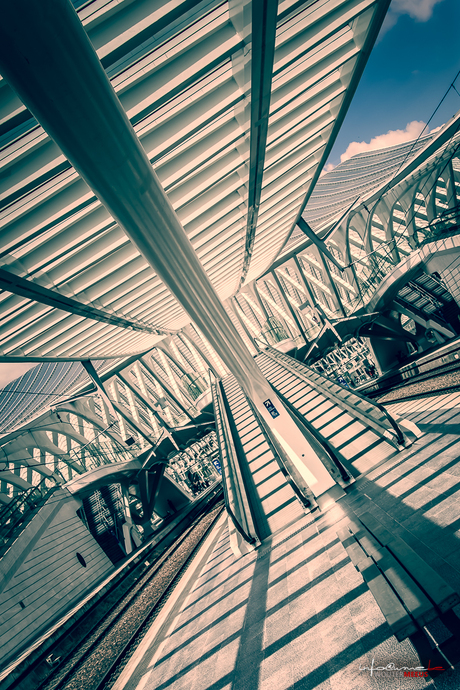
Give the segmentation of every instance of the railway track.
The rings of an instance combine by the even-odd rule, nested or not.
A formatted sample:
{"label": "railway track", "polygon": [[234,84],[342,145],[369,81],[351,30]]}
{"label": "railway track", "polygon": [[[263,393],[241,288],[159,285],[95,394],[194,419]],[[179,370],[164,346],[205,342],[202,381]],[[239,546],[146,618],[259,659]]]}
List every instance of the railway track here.
{"label": "railway track", "polygon": [[360,392],[383,403],[407,399],[424,395],[441,394],[460,389],[460,343],[456,339],[454,342],[401,367],[398,371],[393,372],[365,387],[360,388]]}
{"label": "railway track", "polygon": [[[108,690],[113,684],[184,574],[192,558],[225,506],[220,492],[205,512],[196,517],[190,526],[152,563],[137,577],[135,582],[88,633],[76,643],[64,657],[59,657],[60,651],[59,642],[49,659],[55,658],[56,668],[40,681],[34,678],[34,668],[28,669],[28,676],[20,680],[14,687],[26,690]],[[66,638],[64,647],[68,648],[73,636],[71,632]]]}
{"label": "railway track", "polygon": [[460,389],[460,365],[456,365],[448,368],[414,377],[410,380],[391,388],[387,388],[372,397],[382,403],[394,402],[436,394],[443,394],[455,391]]}

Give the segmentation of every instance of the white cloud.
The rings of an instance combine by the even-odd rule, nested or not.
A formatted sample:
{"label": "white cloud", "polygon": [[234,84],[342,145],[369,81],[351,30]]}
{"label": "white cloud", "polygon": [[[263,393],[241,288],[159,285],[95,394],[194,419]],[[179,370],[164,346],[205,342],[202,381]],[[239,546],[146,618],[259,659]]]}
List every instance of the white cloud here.
{"label": "white cloud", "polygon": [[331,171],[336,167],[333,163],[329,162],[324,166],[320,176],[321,177],[327,173]]}
{"label": "white cloud", "polygon": [[424,22],[428,21],[432,17],[434,6],[444,0],[393,0],[383,23],[379,36],[379,41],[397,22],[399,17],[406,14],[417,21]]}
{"label": "white cloud", "polygon": [[31,368],[36,366],[38,364],[34,362],[15,363],[0,364],[0,390],[4,388],[11,382],[18,378],[27,372]]}
{"label": "white cloud", "polygon": [[432,15],[434,6],[444,0],[393,0],[390,7],[390,12],[399,15],[407,14],[418,21],[424,22],[429,20]]}
{"label": "white cloud", "polygon": [[355,141],[350,143],[346,150],[341,156],[341,163],[359,153],[381,149],[410,141],[416,139],[425,127],[425,123],[421,121],[413,121],[407,124],[405,130],[390,130],[385,134],[379,135],[371,139],[369,143],[365,142],[359,142]]}

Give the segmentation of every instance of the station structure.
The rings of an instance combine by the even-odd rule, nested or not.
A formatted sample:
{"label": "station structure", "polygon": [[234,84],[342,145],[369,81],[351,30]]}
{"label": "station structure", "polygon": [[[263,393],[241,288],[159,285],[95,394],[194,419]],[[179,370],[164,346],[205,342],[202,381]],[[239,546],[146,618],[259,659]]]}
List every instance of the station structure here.
{"label": "station structure", "polygon": [[[420,573],[407,572],[431,603],[429,622],[452,623],[460,593],[460,551],[455,527],[460,517],[455,496],[455,396],[434,397],[421,405],[380,405],[361,390],[441,349],[446,364],[455,363],[460,324],[460,112],[439,129],[404,144],[355,155],[324,175],[323,170],[387,11],[390,0],[223,1],[196,2],[21,0],[3,4],[0,31],[0,362],[36,364],[0,393],[0,679],[10,688],[14,675],[56,626],[150,538],[187,511],[207,488],[222,482],[226,512],[213,535],[211,558],[188,595],[201,626],[177,646],[173,631],[157,642],[152,669],[139,657],[123,687],[270,688],[374,688],[357,661],[385,649],[403,665],[421,665],[407,639],[424,625],[403,599],[413,630],[394,627],[362,561],[354,562],[350,539],[370,559],[358,530],[392,530],[407,548],[427,547],[426,568],[441,564],[450,599],[438,602]],[[224,595],[207,607],[196,593],[203,583],[214,601],[207,574],[222,562],[238,580],[250,573],[235,615]],[[320,552],[334,575],[335,610],[324,614],[317,595],[304,586],[328,573]],[[210,632],[214,617],[230,620],[229,643],[221,629]],[[361,596],[376,620],[367,630],[358,603]],[[438,456],[447,460],[429,471],[424,462]],[[434,475],[425,500],[413,497]],[[218,592],[226,591],[226,575],[218,571]],[[342,648],[332,631],[344,624]],[[336,575],[343,558],[348,558],[344,578]],[[176,617],[186,629],[187,615],[182,608]],[[204,632],[209,650],[217,649],[199,655]],[[249,666],[254,641],[257,669]],[[302,585],[293,576],[302,564]]]}

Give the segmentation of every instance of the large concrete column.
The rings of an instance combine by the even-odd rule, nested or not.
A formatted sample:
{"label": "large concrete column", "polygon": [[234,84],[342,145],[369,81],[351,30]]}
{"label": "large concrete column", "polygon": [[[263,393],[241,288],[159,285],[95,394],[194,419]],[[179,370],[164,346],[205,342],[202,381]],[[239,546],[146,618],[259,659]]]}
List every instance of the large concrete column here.
{"label": "large concrete column", "polygon": [[[116,220],[218,353],[284,448],[289,450],[300,464],[308,464],[308,457],[313,451],[282,404],[276,397],[239,336],[204,270],[123,109],[69,0],[0,0],[1,17],[0,32],[0,72]],[[272,417],[265,404],[270,399],[278,413],[276,418]]]}

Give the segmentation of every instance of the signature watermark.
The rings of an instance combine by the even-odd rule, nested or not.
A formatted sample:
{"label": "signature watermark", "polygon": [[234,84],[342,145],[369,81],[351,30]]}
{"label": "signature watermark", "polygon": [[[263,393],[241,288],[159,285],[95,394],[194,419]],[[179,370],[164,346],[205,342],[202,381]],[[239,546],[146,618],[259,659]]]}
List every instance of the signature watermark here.
{"label": "signature watermark", "polygon": [[431,659],[429,662],[427,667],[411,667],[405,666],[397,667],[393,662],[389,663],[385,666],[375,666],[375,658],[373,658],[370,666],[360,666],[359,671],[369,671],[371,678],[376,672],[380,673],[385,672],[393,674],[398,673],[402,674],[406,677],[416,678],[421,677],[428,677],[429,673],[433,671],[440,672],[447,670],[441,666],[431,666]]}

